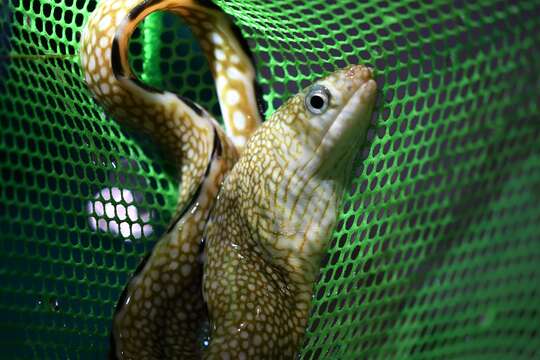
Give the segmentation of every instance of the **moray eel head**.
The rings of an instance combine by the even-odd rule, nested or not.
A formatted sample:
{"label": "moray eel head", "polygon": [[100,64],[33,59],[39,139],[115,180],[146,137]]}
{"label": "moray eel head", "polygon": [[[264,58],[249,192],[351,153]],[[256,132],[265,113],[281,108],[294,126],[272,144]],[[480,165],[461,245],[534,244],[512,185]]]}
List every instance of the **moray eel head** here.
{"label": "moray eel head", "polygon": [[[250,194],[243,203],[246,208],[246,218],[253,232],[259,232],[267,254],[280,266],[297,269],[304,268],[303,273],[310,273],[308,283],[317,271],[319,259],[335,222],[342,194],[350,178],[354,156],[359,152],[369,126],[377,88],[371,68],[360,65],[352,65],[331,74],[301,91],[284,103],[254,135],[248,144],[246,154],[233,174],[246,172],[240,186],[243,192]],[[258,218],[249,208],[263,208]],[[309,266],[298,264],[308,258]]]}
{"label": "moray eel head", "polygon": [[363,66],[357,65],[338,71],[309,87],[299,94],[304,100],[303,116],[298,116],[297,121],[302,121],[304,124],[290,124],[294,127],[300,125],[306,127],[303,152],[304,158],[309,158],[309,165],[318,169],[321,175],[330,176],[337,174],[336,170],[351,162],[342,159],[354,151],[358,151],[358,143],[363,141],[370,122],[371,109],[373,105],[376,91],[376,84],[372,77],[372,69]]}
{"label": "moray eel head", "polygon": [[353,65],[337,71],[307,87],[282,106],[270,119],[270,126],[281,128],[282,137],[274,139],[279,142],[277,157],[285,159],[295,159],[295,161],[287,161],[287,167],[292,171],[332,178],[341,177],[347,177],[347,172],[353,156],[359,149],[359,145],[363,143],[367,129],[369,125],[377,88],[372,69],[361,65]]}

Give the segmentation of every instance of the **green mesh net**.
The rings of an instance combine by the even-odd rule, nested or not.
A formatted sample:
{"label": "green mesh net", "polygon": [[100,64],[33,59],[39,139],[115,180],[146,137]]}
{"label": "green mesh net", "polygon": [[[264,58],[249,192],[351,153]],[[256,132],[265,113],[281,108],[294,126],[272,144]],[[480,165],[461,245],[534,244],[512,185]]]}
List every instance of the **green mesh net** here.
{"label": "green mesh net", "polygon": [[[532,358],[540,356],[540,86],[540,3],[536,1],[492,1],[465,2],[360,0],[264,1],[220,0],[215,2],[236,19],[255,55],[268,115],[300,88],[327,73],[350,63],[366,63],[375,67],[380,91],[367,146],[358,150],[353,183],[342,204],[343,209],[314,292],[313,308],[301,357],[307,359],[412,358]],[[117,298],[132,271],[162,233],[174,209],[177,192],[173,177],[150,143],[120,128],[91,98],[82,80],[77,51],[82,26],[97,2],[90,0],[1,0],[0,5],[0,118],[1,122],[0,253],[0,344],[4,358],[96,359],[106,355],[111,318]],[[155,14],[139,28],[131,44],[131,61],[145,82],[184,94],[219,116],[214,87],[205,59],[183,22],[168,14]]]}

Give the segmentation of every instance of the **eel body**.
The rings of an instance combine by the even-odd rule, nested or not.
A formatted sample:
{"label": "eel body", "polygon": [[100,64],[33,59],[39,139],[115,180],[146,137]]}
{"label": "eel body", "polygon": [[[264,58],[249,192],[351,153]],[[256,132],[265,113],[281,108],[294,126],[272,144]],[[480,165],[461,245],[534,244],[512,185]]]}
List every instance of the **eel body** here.
{"label": "eel body", "polygon": [[207,230],[207,261],[204,266],[204,293],[210,315],[212,339],[205,355],[207,359],[293,359],[302,339],[310,308],[313,286],[318,274],[320,263],[335,224],[343,192],[349,179],[353,158],[365,138],[375,98],[376,86],[371,69],[358,65],[342,69],[319,81],[290,99],[271,116],[251,137],[243,154],[227,176],[220,190],[215,208],[211,213]]}
{"label": "eel body", "polygon": [[[81,63],[86,82],[97,101],[121,124],[148,135],[176,167],[181,185],[177,212],[169,228],[127,284],[117,306],[113,321],[111,359],[289,359],[294,357],[302,339],[310,307],[312,289],[327,242],[334,227],[343,191],[347,183],[353,156],[364,139],[375,97],[376,87],[369,67],[353,66],[337,71],[292,97],[253,133],[261,121],[257,105],[253,67],[247,50],[236,36],[233,24],[227,16],[206,1],[182,0],[100,0],[82,35]],[[212,116],[198,105],[176,94],[151,88],[138,80],[131,70],[128,61],[128,42],[137,25],[150,13],[161,10],[171,11],[181,16],[193,31],[205,53],[215,80],[226,131],[222,130]],[[208,348],[202,351],[198,334],[209,318],[211,336]],[[206,238],[204,270],[200,261],[201,241]]]}
{"label": "eel body", "polygon": [[[122,125],[149,136],[158,146],[166,159],[175,166],[181,185],[176,213],[168,230],[157,243],[152,252],[141,264],[125,288],[115,310],[112,329],[110,358],[127,359],[200,358],[199,333],[207,318],[201,287],[202,281],[201,244],[207,218],[224,175],[234,164],[247,139],[261,121],[257,104],[254,78],[255,72],[247,49],[237,39],[234,25],[227,16],[210,5],[191,0],[101,0],[91,15],[83,32],[80,45],[81,66],[88,86],[96,100]],[[223,131],[211,115],[195,103],[176,94],[152,88],[138,80],[131,69],[128,60],[128,42],[138,24],[151,13],[164,10],[180,15],[191,28],[204,50],[214,77],[227,133]]]}

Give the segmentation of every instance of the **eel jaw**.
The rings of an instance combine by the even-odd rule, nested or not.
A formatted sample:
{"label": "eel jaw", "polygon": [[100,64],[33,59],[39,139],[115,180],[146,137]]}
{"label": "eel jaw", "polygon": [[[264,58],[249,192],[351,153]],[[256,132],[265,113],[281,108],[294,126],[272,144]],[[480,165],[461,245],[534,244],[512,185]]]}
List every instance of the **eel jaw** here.
{"label": "eel jaw", "polygon": [[321,141],[314,154],[319,161],[319,172],[330,177],[335,177],[331,174],[339,175],[341,171],[336,171],[337,167],[348,166],[358,147],[365,139],[366,133],[370,123],[371,115],[375,101],[377,87],[376,83],[372,78],[365,82],[353,93],[329,127],[323,136]]}

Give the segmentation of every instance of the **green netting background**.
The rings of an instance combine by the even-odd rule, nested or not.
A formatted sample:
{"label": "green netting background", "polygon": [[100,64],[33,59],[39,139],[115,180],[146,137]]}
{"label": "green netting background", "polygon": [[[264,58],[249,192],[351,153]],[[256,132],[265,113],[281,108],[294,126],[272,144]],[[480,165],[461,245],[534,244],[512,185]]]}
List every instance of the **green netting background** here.
{"label": "green netting background", "polygon": [[[380,91],[367,146],[358,150],[352,187],[348,193],[314,295],[314,304],[302,355],[303,359],[416,358],[540,358],[540,72],[540,3],[536,1],[371,1],[217,0],[218,4],[235,17],[255,55],[268,115],[298,89],[334,69],[350,63],[368,63],[375,67]],[[0,87],[1,153],[0,218],[0,345],[3,358],[100,358],[107,352],[110,321],[116,299],[137,263],[164,230],[175,204],[176,184],[154,148],[136,135],[125,132],[93,102],[82,81],[77,54],[82,25],[97,3],[90,0],[2,0],[0,10]],[[187,95],[219,116],[212,79],[199,48],[182,22],[171,15],[157,14],[144,22],[131,45],[133,64],[146,82]]]}

